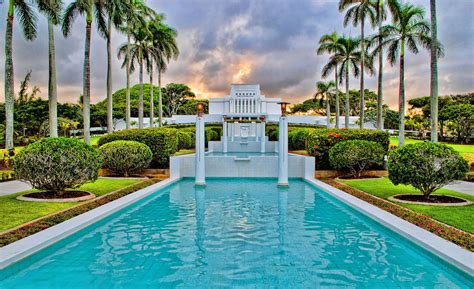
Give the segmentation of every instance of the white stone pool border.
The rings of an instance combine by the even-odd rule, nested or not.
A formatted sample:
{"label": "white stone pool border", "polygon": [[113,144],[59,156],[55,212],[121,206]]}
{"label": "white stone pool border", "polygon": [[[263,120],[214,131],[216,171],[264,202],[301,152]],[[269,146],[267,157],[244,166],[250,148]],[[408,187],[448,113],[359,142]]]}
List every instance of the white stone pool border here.
{"label": "white stone pool border", "polygon": [[[381,209],[329,185],[313,178],[304,178],[305,181],[321,189],[355,209],[422,247],[438,256],[444,260],[471,275],[474,275],[474,253],[468,251],[456,245],[404,220]],[[15,242],[4,247],[0,248],[0,269],[3,269],[47,247],[116,212],[138,201],[143,198],[180,180],[180,178],[170,178],[150,186],[111,202],[80,215],[30,236]]]}
{"label": "white stone pool border", "polygon": [[37,233],[0,248],[0,269],[3,269],[53,244],[108,216],[165,187],[174,183],[180,179],[176,178],[172,179],[170,178],[160,182],[139,190],[135,192],[101,206]]}
{"label": "white stone pool border", "polygon": [[471,252],[430,232],[419,227],[392,214],[349,194],[345,192],[316,179],[306,178],[305,181],[321,189],[360,212],[399,234],[451,264],[469,274],[474,276],[474,253]]}

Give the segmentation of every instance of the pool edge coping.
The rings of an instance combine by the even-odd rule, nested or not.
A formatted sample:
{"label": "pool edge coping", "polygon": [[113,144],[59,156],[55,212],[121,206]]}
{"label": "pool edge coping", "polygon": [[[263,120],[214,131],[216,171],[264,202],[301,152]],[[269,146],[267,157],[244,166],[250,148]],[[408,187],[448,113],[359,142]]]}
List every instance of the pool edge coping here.
{"label": "pool edge coping", "polygon": [[474,276],[474,253],[471,252],[457,245],[434,234],[390,213],[358,198],[347,193],[321,181],[314,178],[304,178],[305,181],[323,190],[344,203],[349,205],[354,209],[360,212],[374,220],[380,223],[384,226],[397,233],[439,257],[440,258],[471,276]]}
{"label": "pool edge coping", "polygon": [[103,205],[39,232],[19,240],[0,248],[0,270],[4,269],[9,266],[47,247],[81,230],[90,225],[99,221],[155,192],[180,180],[180,178],[168,178],[157,183],[144,188],[118,199]]}

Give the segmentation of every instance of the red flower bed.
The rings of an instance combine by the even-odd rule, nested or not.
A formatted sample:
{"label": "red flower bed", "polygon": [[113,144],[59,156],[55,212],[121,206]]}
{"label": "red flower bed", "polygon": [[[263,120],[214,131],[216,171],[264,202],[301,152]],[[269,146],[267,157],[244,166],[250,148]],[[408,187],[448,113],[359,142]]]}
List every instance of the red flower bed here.
{"label": "red flower bed", "polygon": [[325,182],[332,186],[342,190],[354,196],[380,208],[386,211],[422,228],[458,245],[474,252],[474,235],[455,228],[435,220],[430,217],[413,211],[409,209],[379,198],[354,188],[338,182],[333,179],[326,179]]}

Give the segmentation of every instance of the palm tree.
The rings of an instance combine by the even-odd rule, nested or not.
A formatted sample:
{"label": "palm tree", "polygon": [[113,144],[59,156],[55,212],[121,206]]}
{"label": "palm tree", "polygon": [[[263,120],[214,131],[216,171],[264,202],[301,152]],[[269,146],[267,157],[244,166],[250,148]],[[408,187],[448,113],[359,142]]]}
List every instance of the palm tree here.
{"label": "palm tree", "polygon": [[[374,7],[378,6],[377,0],[339,0],[339,10],[343,11],[348,8],[344,20],[344,27],[352,20],[353,25],[356,26],[360,23],[361,32],[360,51],[366,51],[365,42],[365,19],[368,18],[374,26],[376,22],[376,13]],[[365,53],[361,53],[360,76],[360,128],[363,128],[364,120],[365,99],[364,98],[364,68],[366,60],[365,59]]]}
{"label": "palm tree", "polygon": [[[334,55],[338,50],[340,45],[338,41],[339,37],[335,31],[331,34],[327,34],[322,36],[319,41],[319,46],[317,50],[317,54],[320,55],[324,53],[328,53]],[[336,105],[335,103],[336,117],[336,128],[340,129],[340,115],[339,94],[338,83],[339,85],[338,76],[338,63],[334,63],[335,81],[334,80],[335,86],[335,95],[336,95],[335,99]]]}
{"label": "palm tree", "polygon": [[[118,57],[120,58],[125,57],[122,67],[126,67],[127,63],[130,63],[130,71],[132,74],[135,70],[135,66],[138,65],[139,71],[139,81],[140,85],[139,100],[138,117],[139,119],[138,123],[140,129],[144,128],[144,115],[143,92],[143,79],[144,67],[145,63],[149,63],[156,53],[156,49],[153,44],[152,40],[152,36],[146,26],[134,30],[132,33],[132,36],[134,40],[131,44],[125,43],[119,48]],[[130,55],[130,59],[128,59],[128,55]]]}
{"label": "palm tree", "polygon": [[107,44],[107,130],[109,133],[113,132],[113,99],[112,92],[113,94],[112,77],[112,44],[111,46],[113,28],[119,29],[124,19],[126,14],[131,12],[131,7],[127,1],[117,0],[107,0],[105,3],[105,8],[107,15],[107,38],[106,36]]}
{"label": "palm tree", "polygon": [[86,144],[90,144],[90,63],[91,32],[94,15],[98,26],[98,30],[101,35],[107,37],[107,26],[104,13],[104,0],[76,0],[69,4],[65,11],[63,18],[62,30],[65,37],[66,37],[70,34],[72,25],[78,14],[86,16],[85,46],[84,55],[83,80],[83,118],[84,140]]}
{"label": "palm tree", "polygon": [[129,5],[130,9],[125,15],[126,19],[125,18],[124,24],[121,28],[121,31],[127,35],[127,44],[125,60],[126,78],[126,129],[131,127],[130,117],[131,119],[130,94],[130,90],[131,84],[130,80],[131,66],[131,56],[130,58],[131,50],[131,44],[132,32],[140,27],[146,26],[147,19],[151,18],[156,16],[156,12],[146,6],[144,0],[126,0],[127,4]]}
{"label": "palm tree", "polygon": [[[378,67],[377,100],[377,112],[376,127],[380,130],[384,130],[383,111],[383,66],[384,62],[383,57],[383,48],[380,44],[382,43],[383,39],[379,39],[379,48],[376,50],[378,55],[378,62],[379,66]],[[378,33],[380,34],[383,22],[386,18],[384,6],[384,0],[378,0],[378,4],[375,9],[377,18],[378,29]]]}
{"label": "palm tree", "polygon": [[436,5],[436,0],[430,0],[431,22],[431,38],[432,40],[430,49],[431,51],[431,101],[431,142],[438,142],[438,56],[439,58],[437,43],[438,43],[437,36],[437,28]]}
{"label": "palm tree", "polygon": [[[5,148],[8,150],[12,150],[14,146],[13,138],[14,132],[14,78],[13,55],[13,29],[15,13],[19,18],[19,22],[25,38],[30,41],[34,40],[37,35],[37,25],[36,27],[37,18],[30,3],[24,0],[7,0],[7,20],[5,36],[5,84],[5,119],[6,123],[5,134]],[[35,1],[41,9],[42,8],[49,9],[49,5],[44,1]]]}
{"label": "palm tree", "polygon": [[[430,29],[429,23],[424,19],[425,13],[424,9],[410,4],[402,4],[397,1],[391,1],[393,8],[392,10],[394,22],[393,24],[383,26],[381,32],[386,38],[381,45],[388,48],[387,58],[392,66],[396,64],[398,57],[400,66],[399,95],[399,110],[400,114],[399,125],[399,145],[402,146],[405,142],[405,83],[404,79],[405,69],[405,48],[407,47],[412,53],[417,54],[419,50],[418,46],[422,46],[429,49],[431,44]],[[442,54],[441,47],[439,44],[437,53]]]}
{"label": "palm tree", "polygon": [[321,81],[317,82],[316,87],[315,100],[319,95],[321,98],[321,106],[324,99],[325,99],[326,103],[326,105],[327,127],[330,128],[331,126],[330,121],[331,117],[330,104],[330,94],[333,90],[335,86],[335,82],[331,81],[327,82],[326,82]]}
{"label": "palm tree", "polygon": [[[338,38],[339,47],[336,53],[332,56],[327,64],[323,67],[322,74],[324,78],[336,68],[337,64],[341,64],[338,72],[339,78],[338,80],[341,84],[343,79],[345,79],[346,87],[345,112],[345,128],[349,128],[350,103],[349,102],[349,82],[351,69],[352,67],[352,73],[354,77],[358,77],[360,72],[359,67],[362,58],[362,54],[360,50],[360,39],[353,38],[344,36]],[[366,67],[371,68],[366,65]]]}
{"label": "palm tree", "polygon": [[[166,71],[167,65],[171,59],[176,59],[179,55],[179,51],[176,40],[177,36],[177,31],[161,22],[155,22],[155,25],[150,26],[150,31],[153,35],[153,40],[154,46],[157,51],[155,61],[157,66],[158,76],[159,98],[159,126],[162,127],[163,111],[163,105],[161,83],[161,79],[162,73]],[[160,20],[164,20],[163,16]]]}

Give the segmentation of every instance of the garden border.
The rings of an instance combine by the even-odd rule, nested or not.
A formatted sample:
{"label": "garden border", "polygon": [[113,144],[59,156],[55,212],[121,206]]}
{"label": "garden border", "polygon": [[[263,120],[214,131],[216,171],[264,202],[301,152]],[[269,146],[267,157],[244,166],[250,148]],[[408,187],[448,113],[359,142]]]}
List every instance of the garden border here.
{"label": "garden border", "polygon": [[319,180],[306,178],[305,181],[321,189],[365,215],[404,237],[439,257],[454,266],[471,275],[474,275],[474,253],[415,225],[374,205],[360,199],[350,194],[332,186]]}
{"label": "garden border", "polygon": [[176,182],[177,178],[173,179],[169,178],[151,185],[132,193],[91,210],[39,232],[0,248],[0,270],[27,257],[51,245],[108,216],[165,187]]}

